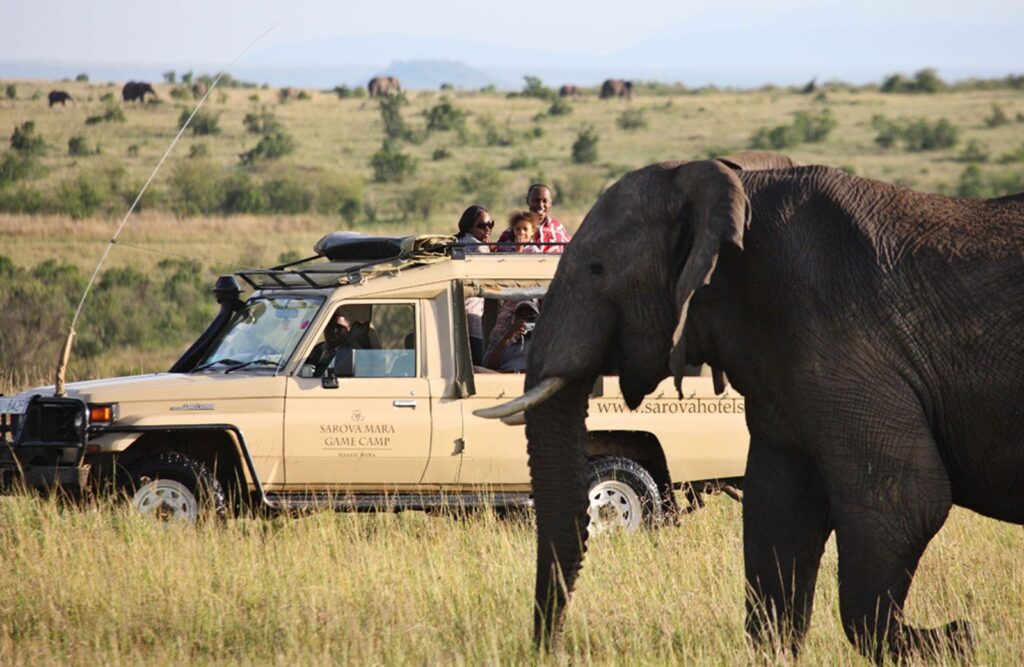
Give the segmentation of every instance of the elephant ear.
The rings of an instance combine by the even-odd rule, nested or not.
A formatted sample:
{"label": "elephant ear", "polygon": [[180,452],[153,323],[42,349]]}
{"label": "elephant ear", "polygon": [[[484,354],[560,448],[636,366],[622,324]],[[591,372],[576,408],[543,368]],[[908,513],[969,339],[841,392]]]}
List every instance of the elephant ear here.
{"label": "elephant ear", "polygon": [[[742,184],[734,171],[719,160],[686,163],[678,168],[674,185],[681,196],[683,214],[690,213],[694,219],[687,221],[693,229],[693,242],[675,286],[674,296],[679,318],[673,337],[673,347],[670,358],[670,367],[675,379],[675,385],[681,396],[681,385],[686,359],[683,334],[689,303],[694,291],[708,282],[715,268],[721,246],[727,242],[742,250],[744,234],[750,223],[750,205]],[[724,389],[724,382],[716,377],[716,393]]]}

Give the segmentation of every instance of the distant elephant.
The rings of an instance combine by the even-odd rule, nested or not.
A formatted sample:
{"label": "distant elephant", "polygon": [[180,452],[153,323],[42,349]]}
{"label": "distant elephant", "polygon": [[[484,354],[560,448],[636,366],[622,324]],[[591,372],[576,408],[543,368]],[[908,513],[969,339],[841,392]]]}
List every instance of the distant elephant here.
{"label": "distant elephant", "polygon": [[48,106],[52,108],[57,103],[61,104],[64,107],[67,101],[74,101],[71,95],[65,91],[61,90],[51,90],[48,95]]}
{"label": "distant elephant", "polygon": [[123,102],[130,102],[134,101],[145,102],[145,95],[148,93],[156,97],[156,93],[150,84],[145,82],[139,82],[129,81],[124,86],[122,90]]}
{"label": "distant elephant", "polygon": [[281,103],[285,102],[291,99],[297,99],[299,94],[299,90],[297,88],[287,87],[278,90],[278,98]]}
{"label": "distant elephant", "polygon": [[977,201],[925,194],[819,166],[793,168],[784,156],[748,154],[715,160],[655,164],[627,174],[603,194],[587,215],[559,264],[533,337],[524,397],[482,415],[509,417],[524,408],[538,534],[534,637],[545,646],[554,640],[586,550],[587,507],[584,444],[587,398],[598,374],[617,367],[623,399],[632,409],[671,372],[680,388],[686,366],[709,364],[719,393],[727,379],[745,398],[750,447],[744,482],[743,521],[747,603],[746,629],[753,641],[797,651],[808,628],[820,558],[830,533],[837,534],[840,616],[847,636],[861,652],[879,662],[887,650],[896,660],[937,647],[964,656],[970,649],[971,625],[960,620],[934,630],[904,624],[903,607],[918,561],[954,504],[1002,521],[1024,522],[1024,195]]}
{"label": "distant elephant", "polygon": [[200,82],[193,83],[190,88],[193,98],[196,99],[202,98],[207,93],[208,89],[208,85],[202,81],[198,81]]}
{"label": "distant elephant", "polygon": [[603,82],[600,92],[600,98],[605,99],[615,97],[624,97],[631,100],[633,88],[633,82],[631,81],[616,79],[608,79]]}
{"label": "distant elephant", "polygon": [[368,84],[368,89],[369,97],[377,97],[397,94],[401,92],[401,85],[398,77],[388,76],[376,76],[371,79]]}
{"label": "distant elephant", "polygon": [[562,97],[574,97],[578,96],[582,94],[581,88],[575,85],[570,84],[566,84],[561,86],[559,90],[559,95]]}

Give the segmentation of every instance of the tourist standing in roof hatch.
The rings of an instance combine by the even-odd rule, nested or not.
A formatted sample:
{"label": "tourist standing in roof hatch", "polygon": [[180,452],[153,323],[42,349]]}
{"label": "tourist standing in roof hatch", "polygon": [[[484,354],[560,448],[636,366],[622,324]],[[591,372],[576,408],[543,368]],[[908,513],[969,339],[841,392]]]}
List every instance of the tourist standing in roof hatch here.
{"label": "tourist standing in roof hatch", "polygon": [[[540,214],[543,218],[534,235],[533,241],[538,244],[557,243],[569,243],[570,237],[561,222],[549,215],[552,204],[552,194],[550,189],[546,184],[536,183],[528,187],[527,202],[530,211]],[[540,245],[541,250],[546,253],[562,253],[565,247],[559,245]],[[509,243],[514,240],[512,230],[508,229],[502,233],[498,243]]]}
{"label": "tourist standing in roof hatch", "polygon": [[[487,209],[475,204],[468,207],[463,213],[458,223],[458,232],[455,237],[458,243],[464,246],[464,253],[490,253],[491,232],[494,227],[494,221]],[[465,299],[465,304],[472,360],[474,365],[479,366],[483,364],[484,346],[482,319],[484,308],[484,298],[472,296]]]}

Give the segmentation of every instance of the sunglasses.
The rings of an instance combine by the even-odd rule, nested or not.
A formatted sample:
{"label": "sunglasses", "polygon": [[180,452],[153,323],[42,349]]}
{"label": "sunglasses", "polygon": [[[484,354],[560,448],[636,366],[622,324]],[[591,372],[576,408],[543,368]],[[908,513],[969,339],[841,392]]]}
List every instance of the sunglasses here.
{"label": "sunglasses", "polygon": [[479,222],[474,226],[479,229],[494,229],[494,224],[493,220],[488,222]]}

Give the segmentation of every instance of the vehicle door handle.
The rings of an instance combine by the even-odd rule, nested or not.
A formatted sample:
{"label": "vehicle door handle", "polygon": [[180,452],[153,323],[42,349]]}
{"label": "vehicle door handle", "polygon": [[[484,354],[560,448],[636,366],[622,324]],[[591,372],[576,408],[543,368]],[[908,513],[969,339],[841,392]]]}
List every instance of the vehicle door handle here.
{"label": "vehicle door handle", "polygon": [[399,408],[410,408],[415,409],[417,406],[417,400],[412,400],[407,399],[403,400],[393,400],[393,406]]}

